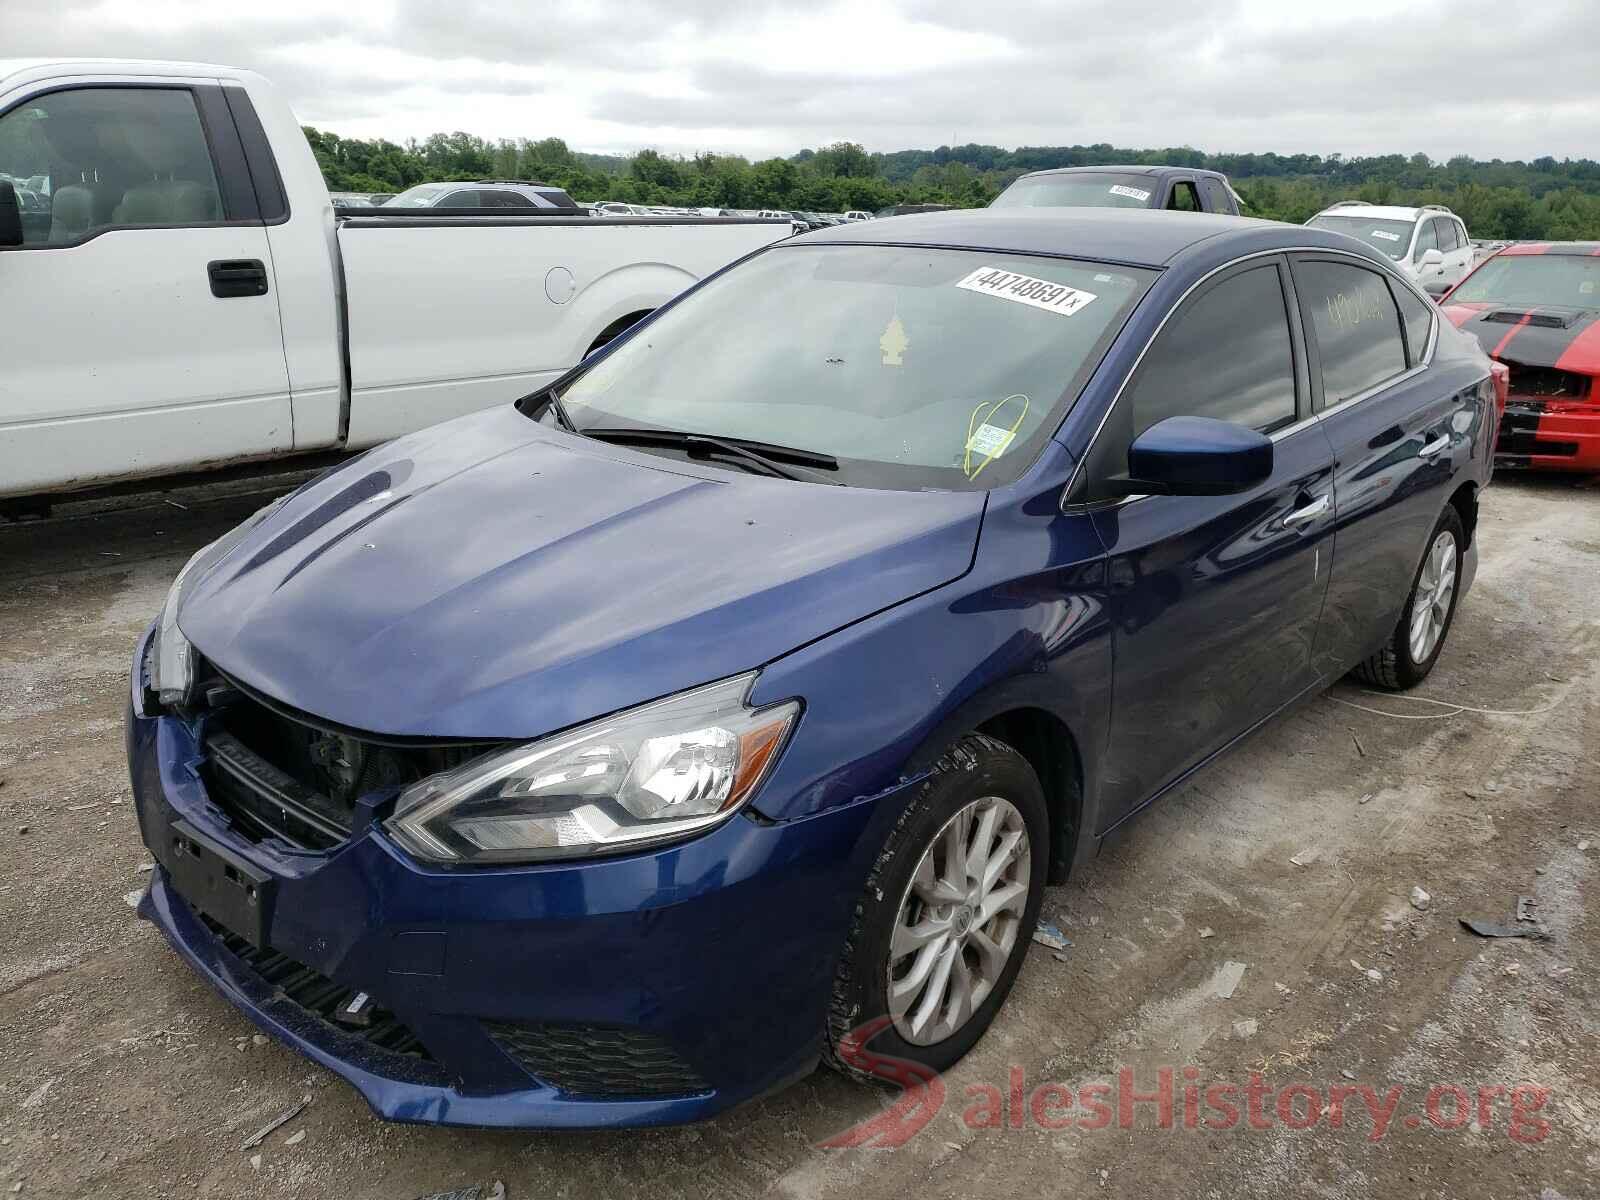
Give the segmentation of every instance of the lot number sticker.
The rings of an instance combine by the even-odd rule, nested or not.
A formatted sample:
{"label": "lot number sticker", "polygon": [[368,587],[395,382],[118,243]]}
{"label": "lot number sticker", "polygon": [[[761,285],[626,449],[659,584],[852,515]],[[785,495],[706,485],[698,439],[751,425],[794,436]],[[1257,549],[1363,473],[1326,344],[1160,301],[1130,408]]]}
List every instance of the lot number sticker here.
{"label": "lot number sticker", "polygon": [[1096,299],[1095,294],[1064,285],[991,266],[984,266],[972,272],[955,285],[960,288],[1002,298],[1066,316],[1074,315]]}
{"label": "lot number sticker", "polygon": [[985,423],[978,428],[967,443],[967,451],[988,458],[998,457],[1010,444],[1016,435],[1014,431]]}
{"label": "lot number sticker", "polygon": [[1392,232],[1381,230],[1372,230],[1372,236],[1379,239],[1392,242],[1399,242],[1401,239],[1400,235]]}
{"label": "lot number sticker", "polygon": [[1124,185],[1114,185],[1109,188],[1109,194],[1135,199],[1140,202],[1147,202],[1151,195],[1150,191]]}

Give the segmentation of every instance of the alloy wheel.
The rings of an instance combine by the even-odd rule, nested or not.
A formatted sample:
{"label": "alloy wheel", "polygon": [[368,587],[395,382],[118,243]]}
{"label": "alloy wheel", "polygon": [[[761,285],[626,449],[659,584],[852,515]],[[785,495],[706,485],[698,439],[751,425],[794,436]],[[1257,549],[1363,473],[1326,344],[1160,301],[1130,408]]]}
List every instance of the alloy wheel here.
{"label": "alloy wheel", "polygon": [[1031,854],[1022,812],[1007,799],[990,795],[967,804],[946,823],[925,850],[902,899],[891,938],[887,964],[889,1013],[899,1035],[912,1044],[929,1045],[945,1040],[965,1025],[993,990],[1015,951],[1029,894]]}
{"label": "alloy wheel", "polygon": [[1409,632],[1409,650],[1413,662],[1420,664],[1426,662],[1437,646],[1449,617],[1456,581],[1456,541],[1451,531],[1445,530],[1439,533],[1430,547],[1416,586]]}

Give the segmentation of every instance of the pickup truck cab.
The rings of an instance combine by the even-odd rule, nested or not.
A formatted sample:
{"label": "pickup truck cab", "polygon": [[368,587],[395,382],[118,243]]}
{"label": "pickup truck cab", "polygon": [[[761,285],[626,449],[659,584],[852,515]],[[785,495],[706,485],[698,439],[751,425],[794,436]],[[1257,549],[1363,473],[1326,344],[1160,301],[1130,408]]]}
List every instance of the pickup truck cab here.
{"label": "pickup truck cab", "polygon": [[703,218],[595,219],[579,211],[478,213],[391,208],[337,211],[292,110],[260,75],[227,67],[158,62],[0,60],[0,300],[4,301],[5,363],[0,375],[0,497],[28,496],[253,459],[359,448],[533,391],[700,278],[791,232],[788,222]]}
{"label": "pickup truck cab", "polygon": [[1214,171],[1166,166],[1095,166],[1063,168],[1034,172],[1019,177],[990,203],[993,208],[1028,207],[1119,207],[1199,211],[1239,216],[1239,201],[1226,176]]}

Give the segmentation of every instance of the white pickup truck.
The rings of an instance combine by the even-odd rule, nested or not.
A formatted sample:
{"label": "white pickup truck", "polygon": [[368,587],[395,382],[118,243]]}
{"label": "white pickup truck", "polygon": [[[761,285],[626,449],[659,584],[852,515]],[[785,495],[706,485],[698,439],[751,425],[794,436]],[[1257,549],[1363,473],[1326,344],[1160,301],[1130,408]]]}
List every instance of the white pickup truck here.
{"label": "white pickup truck", "polygon": [[0,61],[0,498],[79,489],[119,480],[317,451],[355,449],[535,390],[697,279],[791,232],[788,221],[691,218],[593,219],[585,213],[530,215],[528,210],[450,216],[429,209],[336,213],[311,151],[288,105],[256,74],[224,67],[152,62]]}

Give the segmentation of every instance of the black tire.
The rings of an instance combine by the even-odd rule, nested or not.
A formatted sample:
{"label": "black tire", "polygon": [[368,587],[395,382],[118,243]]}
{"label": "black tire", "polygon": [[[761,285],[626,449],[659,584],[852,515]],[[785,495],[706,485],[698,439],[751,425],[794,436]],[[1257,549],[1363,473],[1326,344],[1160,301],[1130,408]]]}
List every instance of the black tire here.
{"label": "black tire", "polygon": [[[1455,505],[1447,505],[1428,538],[1403,609],[1395,627],[1383,648],[1354,669],[1353,674],[1363,681],[1386,690],[1401,691],[1413,687],[1426,678],[1433,668],[1447,640],[1460,592],[1461,567],[1465,543],[1464,529]],[[1437,640],[1421,662],[1413,657],[1410,640],[1413,611],[1430,553],[1440,535],[1447,532],[1454,538],[1454,586]]]}
{"label": "black tire", "polygon": [[[824,1061],[844,1073],[864,1078],[880,1077],[852,1061],[846,1038],[878,1017],[888,1025],[865,1041],[872,1054],[909,1059],[941,1073],[961,1059],[984,1034],[1005,1000],[1024,961],[1042,901],[1049,856],[1049,818],[1043,791],[1034,770],[1016,750],[992,737],[975,733],[964,736],[942,757],[918,796],[908,804],[889,834],[854,909],[853,923],[839,962],[826,1028]],[[1009,958],[986,998],[954,1033],[933,1044],[912,1044],[888,1019],[889,946],[901,905],[923,856],[953,817],[972,802],[990,797],[1008,800],[1021,815],[1028,842],[1028,893]]]}

